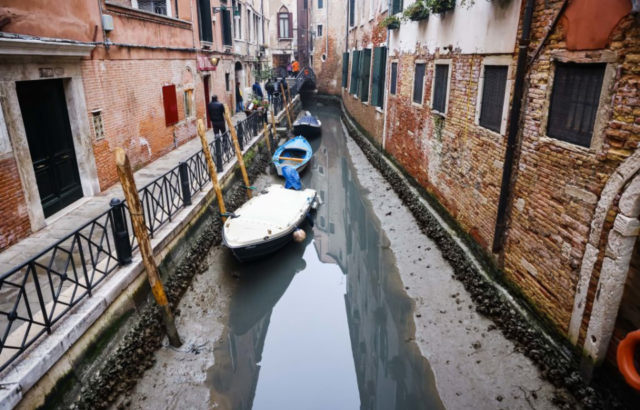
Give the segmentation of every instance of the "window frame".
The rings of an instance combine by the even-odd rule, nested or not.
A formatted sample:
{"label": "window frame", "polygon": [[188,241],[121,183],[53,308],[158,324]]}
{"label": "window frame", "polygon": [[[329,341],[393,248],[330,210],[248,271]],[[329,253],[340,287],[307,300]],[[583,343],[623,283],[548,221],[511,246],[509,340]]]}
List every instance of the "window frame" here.
{"label": "window frame", "polygon": [[[428,64],[427,60],[422,59],[414,60],[412,77],[411,98],[411,102],[412,106],[423,107],[424,104],[425,92],[426,79],[428,70]],[[414,99],[417,65],[421,65],[420,64],[424,65],[425,69],[422,84],[421,102],[419,103],[415,102]]]}
{"label": "window frame", "polygon": [[[283,39],[287,40],[292,38],[290,16],[291,13],[287,12],[278,12],[278,25],[279,29],[278,34],[278,39],[282,40]],[[286,24],[287,34],[290,36],[284,36],[282,32],[282,29],[281,22],[283,20],[286,20]],[[283,16],[287,18],[283,19]]]}
{"label": "window frame", "polygon": [[319,38],[323,37],[324,33],[324,29],[323,24],[317,24],[316,31],[316,37]]}
{"label": "window frame", "polygon": [[584,52],[576,52],[561,50],[557,50],[551,52],[551,64],[547,89],[545,99],[545,105],[550,108],[555,79],[556,70],[558,63],[582,63],[587,64],[602,63],[606,64],[598,106],[596,110],[597,113],[593,129],[590,146],[586,147],[552,137],[548,135],[549,110],[544,110],[540,118],[540,142],[553,144],[566,149],[582,153],[590,153],[595,155],[603,146],[605,139],[605,131],[608,124],[608,119],[613,107],[610,102],[614,93],[613,86],[615,82],[617,68],[618,52],[604,52],[594,55],[592,53],[588,59],[584,56]]}
{"label": "window frame", "polygon": [[[389,76],[390,74],[389,83],[389,94],[395,96],[397,95],[398,87],[398,82],[397,80],[398,78],[399,60],[395,59],[390,61],[390,65]],[[391,92],[392,88],[391,87],[393,83],[393,67],[394,63],[396,65],[396,69],[395,78],[396,78],[395,85],[395,92]]]}
{"label": "window frame", "polygon": [[[131,7],[135,9],[139,10],[143,12],[150,13],[155,15],[169,17],[173,18],[172,9],[172,4],[171,0],[164,0],[167,14],[165,14],[155,13],[154,11],[150,11],[142,9],[140,9],[139,5],[138,0],[132,0],[131,3]],[[158,3],[162,2],[162,0],[154,1]]]}
{"label": "window frame", "polygon": [[[439,59],[434,61],[432,74],[430,103],[430,108],[433,114],[436,114],[445,117],[447,116],[449,108],[450,94],[450,90],[452,74],[452,59]],[[436,68],[439,65],[449,65],[448,71],[446,92],[445,105],[445,109],[443,113],[433,108],[435,92]]]}
{"label": "window frame", "polygon": [[196,114],[194,98],[193,99],[194,93],[194,88],[189,87],[183,90],[183,109],[185,116],[185,120],[192,118],[194,118]]}
{"label": "window frame", "polygon": [[[513,60],[512,56],[506,55],[504,56],[493,56],[485,57],[482,62],[480,77],[478,83],[478,90],[476,102],[475,125],[490,133],[497,134],[502,136],[506,135],[508,119],[509,115],[510,97],[513,85]],[[499,132],[486,128],[480,124],[480,120],[484,90],[485,68],[487,66],[506,66],[508,67],[502,116],[501,121],[500,130]]]}
{"label": "window frame", "polygon": [[324,0],[317,0],[317,9],[323,9],[324,7]]}

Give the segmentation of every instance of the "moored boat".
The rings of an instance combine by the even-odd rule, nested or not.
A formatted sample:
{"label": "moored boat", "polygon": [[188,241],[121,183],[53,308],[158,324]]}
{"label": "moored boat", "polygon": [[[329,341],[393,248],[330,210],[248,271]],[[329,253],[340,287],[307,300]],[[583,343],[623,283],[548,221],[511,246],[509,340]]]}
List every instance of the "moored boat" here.
{"label": "moored boat", "polygon": [[304,137],[298,136],[286,142],[275,151],[272,159],[278,174],[283,177],[282,168],[286,166],[289,166],[300,172],[305,169],[313,153],[310,145]]}
{"label": "moored boat", "polygon": [[309,111],[305,111],[293,124],[293,130],[296,135],[302,135],[307,137],[318,136],[321,132],[321,121],[310,113]]}
{"label": "moored boat", "polygon": [[278,250],[290,242],[293,238],[293,234],[308,217],[310,210],[317,207],[316,191],[311,189],[299,190],[287,189],[280,185],[272,185],[260,195],[256,196],[247,202],[225,221],[223,232],[223,242],[229,248],[240,261],[246,262],[265,256]]}

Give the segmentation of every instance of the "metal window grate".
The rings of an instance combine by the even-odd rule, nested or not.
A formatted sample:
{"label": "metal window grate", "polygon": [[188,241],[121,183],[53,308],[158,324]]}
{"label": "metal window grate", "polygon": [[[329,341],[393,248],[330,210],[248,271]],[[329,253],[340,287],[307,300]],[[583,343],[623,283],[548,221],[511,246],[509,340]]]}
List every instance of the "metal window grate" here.
{"label": "metal window grate", "polygon": [[391,64],[391,66],[390,93],[394,95],[397,94],[397,81],[398,67],[398,63],[395,62]]}
{"label": "metal window grate", "polygon": [[584,147],[590,147],[601,91],[606,64],[558,64],[556,69],[550,108],[548,127],[548,136]]}
{"label": "metal window grate", "polygon": [[424,87],[424,79],[426,67],[426,64],[420,63],[421,64],[416,64],[415,69],[414,83],[413,96],[413,102],[418,104],[422,104]]}
{"label": "metal window grate", "polygon": [[481,109],[479,124],[483,127],[499,133],[501,128],[503,113],[506,85],[508,70],[508,66],[485,66],[484,71],[484,80]]}
{"label": "metal window grate", "polygon": [[167,5],[166,0],[138,0],[138,9],[154,13],[156,14],[167,15]]}
{"label": "metal window grate", "polygon": [[448,85],[449,65],[441,64],[436,66],[435,73],[433,101],[433,109],[441,113],[446,113],[447,91]]}

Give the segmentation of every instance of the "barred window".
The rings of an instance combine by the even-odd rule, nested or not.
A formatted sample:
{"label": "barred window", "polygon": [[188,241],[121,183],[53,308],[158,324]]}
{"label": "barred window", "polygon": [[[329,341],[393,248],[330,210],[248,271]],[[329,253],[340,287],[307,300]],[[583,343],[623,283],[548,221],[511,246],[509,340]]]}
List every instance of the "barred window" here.
{"label": "barred window", "polygon": [[167,0],[138,0],[138,9],[161,15],[167,15]]}
{"label": "barred window", "polygon": [[556,68],[549,112],[548,133],[550,137],[585,147],[590,147],[597,112],[606,65],[602,64],[558,64]]}
{"label": "barred window", "polygon": [[484,67],[484,82],[482,94],[482,99],[479,123],[482,127],[499,133],[501,129],[508,71],[508,66],[487,66]]}
{"label": "barred window", "polygon": [[394,61],[391,65],[390,93],[394,95],[397,93],[397,81],[398,67],[398,63]]}
{"label": "barred window", "polygon": [[425,63],[420,63],[415,66],[414,86],[413,93],[413,102],[418,104],[422,104],[423,100],[424,80],[426,65]]}
{"label": "barred window", "polygon": [[449,69],[449,65],[445,64],[436,64],[433,97],[433,103],[432,108],[436,111],[442,113],[446,113],[447,93],[448,83]]}

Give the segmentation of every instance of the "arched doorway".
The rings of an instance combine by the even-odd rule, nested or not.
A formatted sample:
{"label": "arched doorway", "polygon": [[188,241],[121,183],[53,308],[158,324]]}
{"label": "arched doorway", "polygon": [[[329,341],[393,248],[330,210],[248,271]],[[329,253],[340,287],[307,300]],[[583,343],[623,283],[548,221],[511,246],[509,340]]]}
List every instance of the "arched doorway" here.
{"label": "arched doorway", "polygon": [[237,110],[236,90],[239,82],[240,86],[240,89],[243,90],[245,86],[245,72],[243,66],[241,62],[237,61],[234,66],[235,80],[233,84],[233,89],[232,96],[233,94],[234,107],[231,108],[232,112],[236,112]]}

